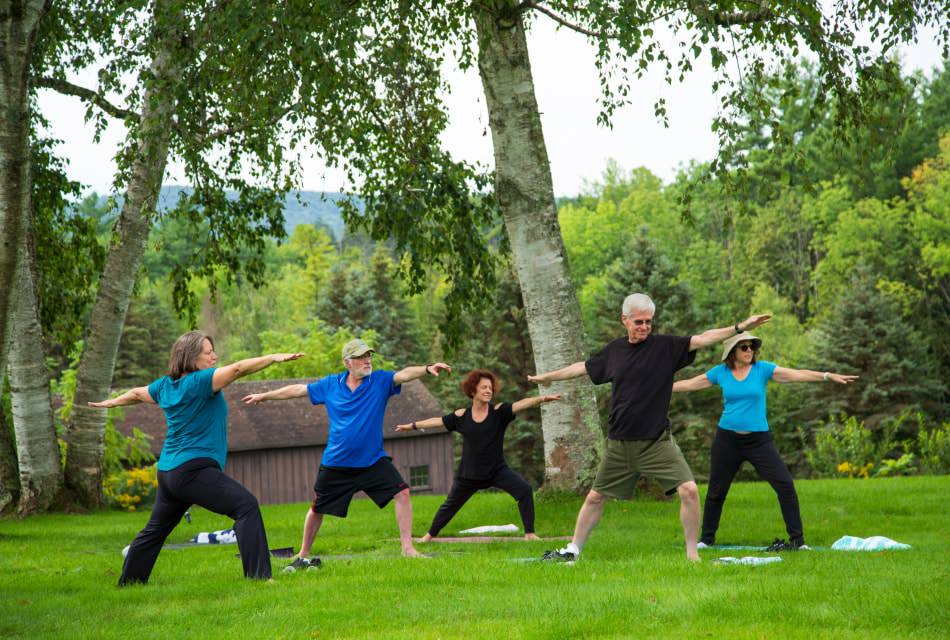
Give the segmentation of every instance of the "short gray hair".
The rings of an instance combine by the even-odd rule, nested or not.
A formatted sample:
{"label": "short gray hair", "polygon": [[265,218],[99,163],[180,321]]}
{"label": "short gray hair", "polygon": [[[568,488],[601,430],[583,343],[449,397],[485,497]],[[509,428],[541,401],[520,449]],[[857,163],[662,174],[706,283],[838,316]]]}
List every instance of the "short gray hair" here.
{"label": "short gray hair", "polygon": [[636,293],[630,295],[625,298],[622,307],[622,314],[627,317],[634,311],[648,311],[655,314],[655,305],[651,298],[645,294],[641,293]]}
{"label": "short gray hair", "polygon": [[195,366],[197,360],[203,351],[203,341],[207,339],[214,349],[214,342],[211,336],[201,331],[194,330],[180,336],[174,344],[171,350],[168,367],[168,376],[175,381],[186,374],[197,370]]}

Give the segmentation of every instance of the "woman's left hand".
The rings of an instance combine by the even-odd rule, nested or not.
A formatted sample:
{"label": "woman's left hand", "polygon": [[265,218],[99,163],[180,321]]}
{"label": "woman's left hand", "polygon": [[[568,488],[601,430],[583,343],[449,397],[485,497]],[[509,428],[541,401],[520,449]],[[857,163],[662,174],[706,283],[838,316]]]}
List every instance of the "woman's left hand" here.
{"label": "woman's left hand", "polygon": [[554,394],[552,395],[545,395],[541,397],[541,402],[544,403],[554,401],[558,401],[562,399],[562,394]]}
{"label": "woman's left hand", "polygon": [[298,359],[304,356],[304,353],[280,353],[276,354],[273,354],[274,360],[277,363],[289,361]]}
{"label": "woman's left hand", "polygon": [[114,406],[108,401],[104,401],[98,402],[88,401],[87,404],[88,406],[96,408],[111,408]]}
{"label": "woman's left hand", "polygon": [[860,377],[856,375],[850,375],[833,373],[829,373],[828,379],[839,384],[847,384],[853,382]]}

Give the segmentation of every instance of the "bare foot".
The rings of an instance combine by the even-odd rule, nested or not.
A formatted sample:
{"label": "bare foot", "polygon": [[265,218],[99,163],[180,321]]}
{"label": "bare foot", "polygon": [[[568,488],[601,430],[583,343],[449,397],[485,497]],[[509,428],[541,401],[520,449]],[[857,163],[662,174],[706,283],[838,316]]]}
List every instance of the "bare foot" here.
{"label": "bare foot", "polygon": [[698,553],[694,551],[692,554],[688,553],[687,552],[687,557],[689,561],[697,563],[701,562],[701,558],[699,557]]}
{"label": "bare foot", "polygon": [[414,557],[412,558],[425,557],[413,548],[403,549],[402,554],[405,557]]}
{"label": "bare foot", "polygon": [[431,541],[432,540],[432,536],[428,533],[426,533],[423,537],[419,539],[420,544],[421,543],[427,543]]}
{"label": "bare foot", "polygon": [[526,533],[524,537],[525,541],[539,541],[542,539],[534,533]]}

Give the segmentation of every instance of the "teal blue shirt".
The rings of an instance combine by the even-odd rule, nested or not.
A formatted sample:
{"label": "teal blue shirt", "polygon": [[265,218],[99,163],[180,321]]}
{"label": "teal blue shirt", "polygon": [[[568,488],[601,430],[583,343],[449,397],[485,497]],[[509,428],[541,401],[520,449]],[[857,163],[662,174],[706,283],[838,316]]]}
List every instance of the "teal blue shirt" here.
{"label": "teal blue shirt", "polygon": [[723,363],[709,370],[705,375],[712,384],[718,385],[722,388],[723,410],[719,423],[719,428],[735,431],[768,431],[769,427],[766,416],[766,387],[777,365],[773,363],[761,361],[753,364],[746,378],[741,381],[736,379],[732,371]]}
{"label": "teal blue shirt", "polygon": [[192,459],[199,458],[213,458],[224,469],[227,450],[227,422],[228,408],[222,393],[213,391],[212,379],[215,369],[211,368],[189,373],[176,380],[165,376],[148,385],[149,395],[164,411],[168,428],[165,441],[157,466],[159,471],[169,471]]}

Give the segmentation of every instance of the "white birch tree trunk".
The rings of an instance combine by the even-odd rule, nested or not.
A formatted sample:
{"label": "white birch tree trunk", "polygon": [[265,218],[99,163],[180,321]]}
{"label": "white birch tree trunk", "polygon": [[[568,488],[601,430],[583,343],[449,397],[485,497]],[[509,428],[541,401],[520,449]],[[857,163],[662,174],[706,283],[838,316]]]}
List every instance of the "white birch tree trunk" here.
{"label": "white birch tree trunk", "polygon": [[45,10],[45,3],[41,0],[0,0],[0,363],[5,363],[10,316],[13,302],[14,281],[21,238],[25,232],[30,208],[30,148],[29,141],[30,123],[28,94],[30,66],[33,48],[40,20]]}
{"label": "white birch tree trunk", "polygon": [[12,416],[16,445],[20,491],[17,511],[20,516],[46,511],[63,487],[63,476],[51,405],[50,376],[46,365],[42,329],[39,319],[37,286],[35,274],[35,254],[30,230],[33,225],[28,225],[28,231],[21,244],[21,252],[16,277],[16,290],[6,368],[10,383],[12,406]]}
{"label": "white birch tree trunk", "polygon": [[122,210],[116,225],[115,234],[99,284],[99,289],[86,333],[84,350],[78,367],[74,409],[67,428],[66,484],[83,504],[90,507],[99,506],[101,499],[101,471],[105,417],[104,410],[88,408],[87,402],[102,400],[110,395],[118,347],[136,277],[146,248],[150,227],[150,217],[153,213],[166,167],[174,103],[170,88],[176,80],[173,56],[176,43],[172,34],[165,34],[149,69],[152,81],[143,98],[140,124],[137,133],[136,148]]}
{"label": "white birch tree trunk", "polygon": [[[517,12],[500,18],[500,12],[473,5],[479,41],[479,69],[487,104],[495,158],[495,195],[502,211],[525,304],[527,322],[538,372],[551,371],[586,358],[580,310],[570,272],[559,226],[548,157],[536,100],[522,18]],[[552,384],[545,391],[564,394],[563,401],[541,405],[547,487],[580,491],[591,485],[603,442],[592,386],[587,378]]]}
{"label": "white birch tree trunk", "polygon": [[[13,434],[7,423],[5,413],[0,409],[0,513],[2,513],[19,498],[19,487],[16,456],[13,440]],[[4,385],[4,369],[0,365],[0,390]]]}

